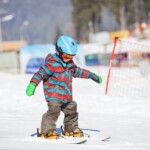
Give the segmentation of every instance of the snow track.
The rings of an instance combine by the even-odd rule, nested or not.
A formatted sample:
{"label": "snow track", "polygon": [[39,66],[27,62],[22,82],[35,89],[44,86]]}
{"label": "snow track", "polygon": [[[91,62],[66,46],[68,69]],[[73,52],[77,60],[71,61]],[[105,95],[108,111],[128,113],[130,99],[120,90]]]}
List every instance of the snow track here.
{"label": "snow track", "polygon": [[[44,99],[42,87],[42,84],[40,84],[35,93],[34,97],[27,97],[25,94],[25,90],[28,83],[30,79],[31,75],[8,74],[4,73],[0,73],[0,150],[34,150],[32,149],[40,150],[44,149],[45,150],[65,150],[69,149],[74,150],[130,150],[149,150],[150,148],[150,101],[143,99],[139,100],[133,99],[122,99],[118,97],[109,97],[104,95],[104,85],[99,85],[95,83],[90,80],[78,79],[74,79],[73,84],[73,89],[74,99],[78,104],[79,120],[79,124],[80,128],[88,128],[100,130],[100,133],[96,133],[92,132],[90,133],[93,138],[101,134],[104,135],[111,136],[110,142],[100,142],[97,140],[90,140],[84,144],[80,145],[75,145],[67,144],[54,142],[34,140],[30,135],[35,132],[37,127],[40,127],[41,120],[42,114],[47,111],[47,106]],[[57,123],[57,127],[61,126],[63,122],[63,113],[61,113]],[[105,68],[101,68],[100,70],[105,82],[106,70]]]}

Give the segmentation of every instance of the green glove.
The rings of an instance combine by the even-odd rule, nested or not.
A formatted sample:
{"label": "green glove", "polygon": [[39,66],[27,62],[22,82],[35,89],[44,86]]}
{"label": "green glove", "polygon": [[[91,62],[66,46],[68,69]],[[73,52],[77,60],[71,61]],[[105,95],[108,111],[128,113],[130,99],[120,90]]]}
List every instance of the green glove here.
{"label": "green glove", "polygon": [[89,75],[89,79],[90,78],[96,82],[98,83],[102,83],[102,81],[103,81],[101,76],[94,74],[96,73],[92,73]]}
{"label": "green glove", "polygon": [[100,85],[103,81],[102,77],[98,75],[97,75],[99,79],[99,80]]}
{"label": "green glove", "polygon": [[30,83],[29,83],[28,87],[27,85],[26,94],[27,96],[31,96],[34,95],[35,90],[36,88],[36,84],[32,82]]}

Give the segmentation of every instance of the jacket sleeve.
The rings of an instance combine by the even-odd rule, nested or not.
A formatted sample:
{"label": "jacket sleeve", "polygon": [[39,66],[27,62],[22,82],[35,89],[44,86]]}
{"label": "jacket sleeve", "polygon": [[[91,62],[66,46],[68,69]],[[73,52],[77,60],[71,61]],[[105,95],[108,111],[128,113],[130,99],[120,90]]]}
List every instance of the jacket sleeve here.
{"label": "jacket sleeve", "polygon": [[74,68],[73,77],[77,78],[75,77],[82,78],[88,79],[90,74],[90,71],[89,71],[85,69],[83,69],[79,67],[76,67]]}
{"label": "jacket sleeve", "polygon": [[30,82],[34,82],[36,85],[37,87],[38,85],[42,80],[46,80],[47,78],[53,74],[53,68],[51,64],[47,62],[48,63],[44,63],[46,64],[41,67],[40,68],[33,76],[30,81]]}

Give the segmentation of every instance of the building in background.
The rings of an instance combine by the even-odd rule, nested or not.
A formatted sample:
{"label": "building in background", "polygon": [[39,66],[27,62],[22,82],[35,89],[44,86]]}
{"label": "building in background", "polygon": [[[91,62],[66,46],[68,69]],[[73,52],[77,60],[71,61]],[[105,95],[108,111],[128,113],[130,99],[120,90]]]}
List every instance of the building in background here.
{"label": "building in background", "polygon": [[20,57],[19,59],[20,53],[20,47],[28,44],[27,43],[26,41],[7,41],[9,42],[5,42],[1,43],[1,47],[3,48],[0,52],[0,70],[12,72],[18,72],[20,69]]}
{"label": "building in background", "polygon": [[20,54],[20,67],[21,73],[34,73],[44,64],[45,58],[48,54],[49,53],[54,53],[55,51],[55,46],[52,44],[38,44],[36,45],[28,45],[21,47]]}

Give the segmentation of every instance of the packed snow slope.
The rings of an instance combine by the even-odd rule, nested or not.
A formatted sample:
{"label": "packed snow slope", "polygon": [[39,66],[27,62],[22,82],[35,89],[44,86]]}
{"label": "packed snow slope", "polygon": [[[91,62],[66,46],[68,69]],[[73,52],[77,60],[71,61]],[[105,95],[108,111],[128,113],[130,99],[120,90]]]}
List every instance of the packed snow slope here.
{"label": "packed snow slope", "polygon": [[[99,85],[91,80],[81,79],[73,79],[73,95],[74,99],[78,104],[79,120],[79,124],[80,128],[84,128],[100,130],[99,134],[91,132],[93,138],[95,136],[111,136],[111,139],[107,142],[101,142],[98,140],[90,140],[86,143],[81,145],[68,144],[64,143],[60,143],[56,141],[52,142],[47,140],[38,140],[40,139],[29,137],[32,133],[36,132],[36,128],[40,126],[42,114],[47,111],[47,106],[43,95],[42,82],[36,90],[35,95],[31,97],[27,97],[25,93],[26,87],[32,75],[14,74],[0,72],[0,150],[34,150],[32,149],[41,150],[65,150],[69,149],[76,150],[121,150],[150,150],[150,100],[142,99],[135,99],[105,96],[104,92],[105,88],[106,75],[107,73],[106,68],[100,68],[100,70],[92,70],[96,73],[100,72],[104,79],[103,84]],[[57,122],[57,127],[63,124],[63,114],[62,112]],[[88,68],[91,70],[94,68]]]}

